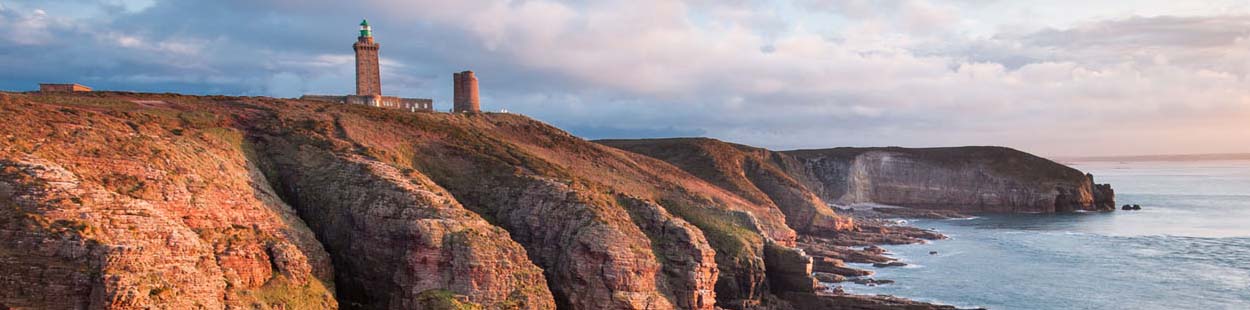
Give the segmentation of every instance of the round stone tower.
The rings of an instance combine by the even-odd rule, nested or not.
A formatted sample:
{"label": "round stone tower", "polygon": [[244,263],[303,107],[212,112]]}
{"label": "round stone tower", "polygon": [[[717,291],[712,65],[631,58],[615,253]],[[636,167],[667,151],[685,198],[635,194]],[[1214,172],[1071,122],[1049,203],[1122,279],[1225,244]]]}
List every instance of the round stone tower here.
{"label": "round stone tower", "polygon": [[381,89],[379,63],[379,46],[373,39],[371,29],[366,20],[362,20],[360,27],[360,35],[357,41],[352,45],[355,51],[356,61],[356,95],[361,96],[379,96],[382,94]]}
{"label": "round stone tower", "polygon": [[454,89],[453,104],[453,111],[458,113],[462,112],[475,113],[480,112],[480,106],[478,86],[478,81],[475,75],[472,71],[466,71],[453,74]]}

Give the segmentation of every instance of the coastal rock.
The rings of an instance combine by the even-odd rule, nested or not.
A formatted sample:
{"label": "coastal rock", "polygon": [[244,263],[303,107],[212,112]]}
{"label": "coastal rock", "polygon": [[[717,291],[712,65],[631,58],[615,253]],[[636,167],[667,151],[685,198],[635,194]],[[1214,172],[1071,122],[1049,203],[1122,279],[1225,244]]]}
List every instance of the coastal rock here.
{"label": "coastal rock", "polygon": [[814,272],[813,275],[819,282],[828,283],[837,283],[846,281],[846,277],[841,275],[829,273],[819,272]]}
{"label": "coastal rock", "polygon": [[873,266],[878,268],[893,267],[900,267],[907,266],[907,264],[902,262],[894,261],[893,262],[879,263],[874,263]]}
{"label": "coastal rock", "polygon": [[856,278],[852,278],[850,281],[853,283],[869,286],[874,286],[894,283],[895,281],[891,280],[881,279],[876,279],[868,277],[860,277]]}
{"label": "coastal rock", "polygon": [[846,267],[844,263],[840,260],[828,258],[814,260],[813,269],[814,271],[839,275],[846,277],[855,277],[868,276],[873,274],[873,272],[868,270],[864,270]]}
{"label": "coastal rock", "polygon": [[800,249],[783,247],[773,243],[767,243],[764,251],[767,274],[771,290],[775,293],[792,292],[804,292],[808,293],[815,292],[818,285],[817,279],[812,276],[812,258],[808,256]]}
{"label": "coastal rock", "polygon": [[939,305],[909,300],[886,295],[861,295],[839,294],[815,294],[789,293],[782,297],[790,301],[795,309],[835,309],[868,310],[958,310],[955,306]]}

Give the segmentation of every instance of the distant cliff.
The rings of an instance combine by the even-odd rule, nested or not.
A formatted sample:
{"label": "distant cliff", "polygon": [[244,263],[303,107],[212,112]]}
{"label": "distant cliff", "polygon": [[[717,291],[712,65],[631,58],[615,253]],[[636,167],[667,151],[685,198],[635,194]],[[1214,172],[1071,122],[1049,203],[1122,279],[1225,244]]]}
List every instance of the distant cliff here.
{"label": "distant cliff", "polygon": [[1079,210],[1102,211],[1115,210],[1114,194],[1109,185],[1095,184],[1092,176],[1050,160],[1012,149],[1000,147],[953,147],[949,148],[840,148],[783,152],[794,159],[779,162],[784,170],[804,183],[825,199],[843,204],[869,202],[917,208],[957,210],[967,212],[1032,212],[1036,213],[1067,212]]}
{"label": "distant cliff", "polygon": [[[804,209],[821,210],[813,205],[828,202],[841,204],[874,203],[917,208],[953,210],[964,212],[1018,212],[1045,213],[1081,210],[1114,210],[1114,194],[1109,185],[1094,184],[1093,177],[1077,170],[1034,155],[1003,147],[905,148],[841,148],[779,152],[703,138],[602,141],[597,142],[665,160],[713,183],[733,190],[762,203],[777,201],[777,205],[796,205],[795,201],[781,204],[780,200],[797,201]],[[811,216],[794,211],[789,219],[793,228],[805,227]]]}

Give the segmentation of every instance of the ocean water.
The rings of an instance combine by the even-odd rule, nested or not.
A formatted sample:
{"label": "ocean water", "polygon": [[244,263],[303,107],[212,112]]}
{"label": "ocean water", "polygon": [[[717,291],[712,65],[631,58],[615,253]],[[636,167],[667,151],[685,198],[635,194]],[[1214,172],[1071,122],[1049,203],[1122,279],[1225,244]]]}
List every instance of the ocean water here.
{"label": "ocean water", "polygon": [[1117,193],[1117,204],[1141,204],[1144,210],[1052,215],[997,215],[958,220],[910,220],[911,225],[939,230],[952,238],[919,245],[890,246],[886,248],[911,266],[898,268],[860,267],[877,271],[876,278],[893,280],[897,283],[872,287],[847,283],[840,284],[849,292],[865,294],[886,294],[965,307],[986,307],[992,309],[1250,309],[1250,161],[1206,161],[1202,162],[1112,162],[1068,163],[1076,168],[1093,173],[1099,183],[1112,183]]}

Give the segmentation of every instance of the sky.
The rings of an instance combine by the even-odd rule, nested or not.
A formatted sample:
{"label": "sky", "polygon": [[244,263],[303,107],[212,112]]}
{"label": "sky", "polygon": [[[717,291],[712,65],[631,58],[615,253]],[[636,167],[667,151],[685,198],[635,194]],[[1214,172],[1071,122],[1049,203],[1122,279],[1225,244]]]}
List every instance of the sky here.
{"label": "sky", "polygon": [[473,70],[479,77],[483,109],[525,114],[589,139],[704,136],[779,150],[844,146],[932,146],[1001,145],[1049,156],[1087,156],[1250,152],[1250,1],[892,0],[770,0],[490,1],[468,0],[271,0],[0,0],[0,90],[34,90],[38,82],[78,82],[96,89],[285,97],[307,94],[346,94],[354,92],[353,44],[360,20],[367,17],[381,46],[383,91],[387,95],[435,99],[436,110],[450,110],[453,71]]}

